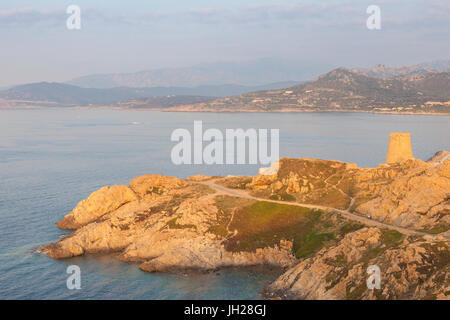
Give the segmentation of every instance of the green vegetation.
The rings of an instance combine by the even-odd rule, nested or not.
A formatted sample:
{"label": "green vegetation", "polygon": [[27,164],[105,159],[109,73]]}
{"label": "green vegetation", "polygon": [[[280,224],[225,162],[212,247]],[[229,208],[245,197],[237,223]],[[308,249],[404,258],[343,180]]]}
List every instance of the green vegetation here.
{"label": "green vegetation", "polygon": [[237,230],[238,232],[236,236],[226,241],[225,248],[230,251],[253,251],[259,248],[272,247],[280,242],[280,240],[291,240],[300,236],[311,229],[311,210],[306,208],[261,201],[257,202],[246,208],[241,209],[236,212],[233,220],[230,225],[230,230]]}
{"label": "green vegetation", "polygon": [[432,227],[424,228],[418,231],[426,232],[424,233],[437,234],[442,233],[447,231],[450,229],[450,225],[445,223],[441,223],[443,224],[438,224]]}
{"label": "green vegetation", "polygon": [[347,261],[344,255],[342,254],[340,254],[336,256],[334,260],[326,260],[327,264],[337,267],[344,267],[348,266],[349,263]]}
{"label": "green vegetation", "polygon": [[223,239],[225,248],[230,251],[235,252],[245,251],[252,252],[259,248],[272,247],[279,245],[281,240],[292,241],[294,255],[298,258],[308,258],[320,250],[337,242],[347,233],[360,229],[363,225],[343,219],[339,215],[297,206],[226,196],[218,196],[215,203],[218,208],[217,221],[207,230]]}
{"label": "green vegetation", "polygon": [[348,233],[356,231],[365,226],[357,222],[347,222],[340,228],[339,233],[342,235],[344,235]]}
{"label": "green vegetation", "polygon": [[392,247],[399,244],[403,238],[403,234],[395,230],[382,230],[382,243],[386,245],[388,247]]}
{"label": "green vegetation", "polygon": [[[254,251],[258,248],[271,247],[279,244],[281,240],[293,241],[293,254],[298,258],[305,258],[310,256],[321,249],[328,243],[336,239],[335,225],[327,221],[332,215],[326,215],[321,211],[300,207],[262,201],[260,201],[236,210],[233,219],[229,225],[229,229],[232,233],[235,229],[238,233],[231,238],[227,239],[224,244],[226,249],[233,252],[246,251]],[[225,232],[217,232],[224,229],[219,226],[215,226],[209,230],[222,234]]]}
{"label": "green vegetation", "polygon": [[426,269],[422,270],[421,268],[417,268],[422,272],[431,274],[434,271],[439,269],[450,268],[450,252],[449,247],[446,242],[442,241],[434,245],[425,243],[421,246],[426,249],[429,254],[430,252],[430,256],[434,257],[434,260],[432,261],[433,269],[435,270]]}
{"label": "green vegetation", "polygon": [[309,233],[304,235],[297,241],[294,240],[293,250],[297,258],[306,258],[308,257],[322,248],[325,241],[331,240],[335,239],[335,235],[332,233],[319,233],[315,231],[310,231]]}
{"label": "green vegetation", "polygon": [[218,209],[218,212],[216,216],[216,223],[209,227],[208,232],[212,233],[221,238],[226,238],[231,235],[228,230],[228,226],[231,221],[233,213],[240,208],[244,208],[256,202],[250,199],[246,199],[237,197],[223,196],[219,196],[215,198],[215,204]]}
{"label": "green vegetation", "polygon": [[296,201],[296,200],[295,196],[292,195],[287,193],[283,193],[281,194],[272,194],[269,198],[270,200],[274,200],[291,201]]}
{"label": "green vegetation", "polygon": [[178,217],[175,217],[167,222],[167,226],[171,229],[180,229],[195,228],[195,226],[193,225],[188,224],[186,225],[181,225],[177,223],[177,221]]}
{"label": "green vegetation", "polygon": [[361,282],[358,286],[354,287],[352,286],[354,285],[350,284],[346,287],[346,299],[351,300],[359,300],[364,293],[367,289],[367,285],[365,281],[361,281]]}
{"label": "green vegetation", "polygon": [[404,238],[404,235],[399,232],[394,230],[382,229],[382,233],[381,238],[382,245],[371,249],[365,252],[364,256],[359,261],[367,265],[370,260],[378,256],[379,254],[388,249],[399,245]]}

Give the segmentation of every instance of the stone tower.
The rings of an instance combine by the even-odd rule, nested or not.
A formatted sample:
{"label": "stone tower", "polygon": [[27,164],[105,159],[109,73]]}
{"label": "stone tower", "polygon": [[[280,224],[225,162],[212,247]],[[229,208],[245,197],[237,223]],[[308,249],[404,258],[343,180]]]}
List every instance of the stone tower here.
{"label": "stone tower", "polygon": [[389,145],[386,159],[386,163],[389,164],[394,163],[398,163],[404,161],[408,159],[413,159],[411,144],[411,137],[410,133],[396,132],[394,133],[390,133],[389,140]]}

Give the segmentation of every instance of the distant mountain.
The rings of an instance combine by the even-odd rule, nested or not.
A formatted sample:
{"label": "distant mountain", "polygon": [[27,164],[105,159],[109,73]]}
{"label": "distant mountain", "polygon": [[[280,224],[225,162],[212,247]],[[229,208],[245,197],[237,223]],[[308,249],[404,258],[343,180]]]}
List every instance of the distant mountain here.
{"label": "distant mountain", "polygon": [[439,60],[423,63],[417,65],[425,68],[430,68],[439,71],[449,71],[450,69],[450,59],[441,59],[443,60]]}
{"label": "distant mountain", "polygon": [[431,73],[403,76],[392,79],[383,79],[366,76],[344,68],[339,68],[321,76],[311,82],[285,89],[260,91],[224,98],[217,99],[209,102],[180,106],[174,109],[190,111],[334,111],[415,112],[443,112],[450,113],[450,72]]}
{"label": "distant mountain", "polygon": [[[191,88],[175,87],[135,88],[123,87],[119,87],[107,89],[83,88],[77,86],[59,83],[41,82],[16,86],[6,90],[0,91],[0,98],[9,101],[8,105],[65,106],[108,105],[114,105],[120,102],[129,107],[135,102],[137,107],[143,107],[145,101],[149,102],[148,107],[155,107],[157,101],[165,103],[159,107],[172,106],[179,104],[186,104],[190,103],[210,101],[212,97],[218,97],[241,94],[247,92],[260,90],[275,89],[296,84],[296,82],[285,82],[251,87],[235,85],[203,86]],[[148,99],[151,97],[160,97],[160,99]],[[170,95],[170,99],[166,98]]]}
{"label": "distant mountain", "polygon": [[431,62],[410,66],[405,66],[391,67],[381,64],[379,64],[369,68],[356,68],[352,69],[352,71],[368,76],[383,78],[392,78],[406,75],[417,74],[423,74],[433,72],[446,71],[450,71],[450,59],[448,60],[442,60]]}
{"label": "distant mountain", "polygon": [[248,86],[261,85],[272,83],[290,81],[304,81],[312,79],[324,72],[329,70],[334,66],[300,61],[293,61],[270,58],[251,61],[237,62],[220,62],[181,68],[163,68],[132,73],[98,74],[79,77],[67,82],[69,84],[89,88],[138,87],[192,87],[210,85],[221,85],[229,83]]}
{"label": "distant mountain", "polygon": [[58,105],[63,106],[86,105],[98,105],[113,104],[119,101],[125,100],[138,97],[144,97],[148,96],[147,90],[131,88],[98,89],[82,88],[76,86],[59,83],[40,82],[16,86],[0,92],[0,98],[7,100],[21,102],[39,102],[43,105]]}
{"label": "distant mountain", "polygon": [[137,109],[141,108],[150,109],[158,109],[171,107],[175,107],[180,105],[191,104],[213,101],[215,98],[200,96],[171,95],[166,96],[156,96],[145,98],[141,98],[128,100],[119,102],[114,105],[114,107],[122,108]]}

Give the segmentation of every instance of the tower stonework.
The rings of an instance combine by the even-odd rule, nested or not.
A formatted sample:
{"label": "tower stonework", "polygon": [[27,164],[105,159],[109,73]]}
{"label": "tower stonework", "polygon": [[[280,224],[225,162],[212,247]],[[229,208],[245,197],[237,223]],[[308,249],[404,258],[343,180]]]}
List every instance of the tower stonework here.
{"label": "tower stonework", "polygon": [[411,144],[411,137],[410,133],[398,132],[393,132],[395,133],[390,133],[388,150],[386,160],[386,164],[398,163],[409,159],[413,159]]}

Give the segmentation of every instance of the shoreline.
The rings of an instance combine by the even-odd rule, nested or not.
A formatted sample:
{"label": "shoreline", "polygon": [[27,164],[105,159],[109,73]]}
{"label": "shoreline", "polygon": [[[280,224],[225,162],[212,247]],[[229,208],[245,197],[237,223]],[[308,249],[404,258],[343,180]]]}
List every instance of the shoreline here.
{"label": "shoreline", "polygon": [[107,110],[130,111],[156,111],[170,113],[170,112],[185,113],[259,113],[361,113],[378,114],[401,115],[439,116],[450,116],[450,113],[434,112],[410,112],[412,111],[404,112],[380,111],[357,110],[306,110],[284,109],[271,111],[257,110],[221,110],[199,109],[192,109],[186,110],[174,108],[173,109],[167,108],[129,108],[106,106],[77,106],[57,107],[39,106],[17,107],[4,107],[0,106],[0,111],[5,110],[32,110],[55,109],[87,110]]}

